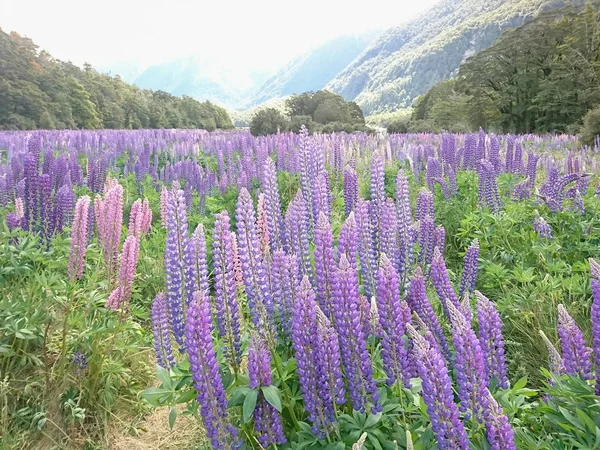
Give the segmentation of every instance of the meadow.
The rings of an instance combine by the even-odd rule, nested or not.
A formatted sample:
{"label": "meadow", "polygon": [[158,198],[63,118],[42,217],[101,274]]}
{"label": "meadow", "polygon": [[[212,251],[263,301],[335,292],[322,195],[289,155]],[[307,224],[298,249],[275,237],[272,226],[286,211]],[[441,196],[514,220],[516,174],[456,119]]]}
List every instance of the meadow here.
{"label": "meadow", "polygon": [[[585,449],[600,448],[600,298],[600,200],[599,153],[566,135],[421,134],[311,134],[300,132],[254,137],[247,131],[154,130],[0,132],[0,449],[206,448],[225,449]],[[159,414],[165,423],[149,422]]]}

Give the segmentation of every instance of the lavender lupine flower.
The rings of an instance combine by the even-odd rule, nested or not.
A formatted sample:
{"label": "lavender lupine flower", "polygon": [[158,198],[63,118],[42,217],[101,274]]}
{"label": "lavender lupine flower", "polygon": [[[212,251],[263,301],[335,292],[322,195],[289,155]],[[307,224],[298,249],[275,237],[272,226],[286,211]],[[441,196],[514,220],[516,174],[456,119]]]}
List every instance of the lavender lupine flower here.
{"label": "lavender lupine flower", "polygon": [[433,157],[429,157],[427,161],[426,170],[426,181],[427,187],[431,192],[435,192],[435,184],[436,180],[442,178],[442,167],[439,160]]}
{"label": "lavender lupine flower", "polygon": [[[262,391],[259,391],[256,406],[253,414],[255,431],[259,442],[265,449],[271,444],[283,444],[287,442],[286,438],[283,432],[280,413],[266,400]],[[251,342],[248,357],[248,365],[249,389],[256,389],[272,385],[270,361],[271,363],[271,356],[265,341],[256,335]]]}
{"label": "lavender lupine flower", "polygon": [[[537,165],[540,155],[536,155],[532,152],[528,152],[528,156],[526,172],[526,175],[529,181],[528,187],[531,192],[535,186],[537,171]],[[521,146],[519,142],[517,145],[517,152]]]}
{"label": "lavender lupine flower", "polygon": [[175,362],[171,346],[171,330],[170,330],[166,296],[164,292],[159,292],[156,296],[152,304],[152,308],[151,315],[154,339],[154,345],[157,361],[160,366],[165,368],[173,366]]}
{"label": "lavender lupine flower", "polygon": [[337,251],[337,259],[339,261],[340,254],[345,253],[351,265],[356,267],[358,254],[359,235],[354,211],[352,211],[348,216],[344,222],[340,233]]}
{"label": "lavender lupine flower", "polygon": [[486,436],[491,450],[516,450],[516,446],[514,440],[514,434],[507,417],[503,410],[498,404],[489,391],[488,390],[487,396],[489,405],[485,420],[486,424]]}
{"label": "lavender lupine flower", "polygon": [[428,330],[430,330],[446,360],[450,363],[452,359],[449,346],[438,319],[426,294],[425,280],[421,268],[418,266],[411,280],[409,291],[406,300],[411,309],[423,320],[426,325]]}
{"label": "lavender lupine flower", "polygon": [[380,411],[379,398],[377,387],[373,375],[370,357],[367,348],[366,337],[363,330],[357,326],[360,322],[359,298],[357,272],[350,264],[345,254],[342,254],[336,271],[334,289],[333,293],[335,326],[339,336],[341,353],[350,396],[354,409],[358,411],[365,411],[369,399],[373,405],[371,410],[374,414]]}
{"label": "lavender lupine flower", "polygon": [[180,350],[184,351],[184,320],[186,308],[194,294],[195,288],[193,253],[192,245],[187,235],[187,220],[185,200],[182,191],[174,184],[174,190],[169,193],[167,205],[167,232],[165,252],[166,293],[168,302],[168,309],[170,316],[170,323],[175,339],[180,346]]}
{"label": "lavender lupine flower", "polygon": [[317,350],[319,374],[325,381],[329,395],[324,406],[328,419],[335,420],[335,404],[343,405],[346,401],[345,392],[346,394],[341,368],[341,358],[338,335],[330,320],[325,315],[317,305],[317,341],[316,346]]}
{"label": "lavender lupine flower", "polygon": [[202,290],[209,297],[210,291],[208,277],[207,252],[206,245],[206,238],[203,224],[199,224],[191,237],[191,242],[193,250],[194,259],[194,263],[195,284],[199,290]]}
{"label": "lavender lupine flower", "polygon": [[569,314],[562,304],[558,304],[558,320],[557,329],[561,344],[563,365],[567,374],[574,376],[580,376],[585,379],[588,380],[593,378],[590,357],[590,349],[588,348],[582,333],[574,320]]}
{"label": "lavender lupine flower", "polygon": [[330,193],[327,173],[325,171],[319,174],[314,183],[314,187],[312,195],[313,203],[313,216],[317,221],[321,211],[325,214],[328,219],[331,215],[330,206]]}
{"label": "lavender lupine flower", "polygon": [[249,193],[246,188],[242,188],[239,195],[236,210],[238,245],[238,249],[243,272],[243,276],[250,309],[255,328],[265,331],[272,338],[271,330],[273,309],[271,293],[267,274],[258,240],[253,203]]}
{"label": "lavender lupine flower", "polygon": [[411,321],[411,312],[407,303],[400,300],[400,292],[398,275],[392,264],[385,254],[383,253],[377,277],[377,308],[381,330],[383,334],[382,341],[382,355],[388,384],[392,384],[398,381],[402,381],[405,387],[409,387],[412,374],[410,370],[409,356],[403,338],[406,333],[406,325]]}
{"label": "lavender lupine flower", "polygon": [[[492,212],[497,212],[502,208],[496,179],[497,173],[495,166],[490,162],[482,159],[479,163],[479,175],[480,201],[489,207]],[[484,192],[481,192],[482,188]]]}
{"label": "lavender lupine flower", "polygon": [[376,220],[374,224],[376,232],[379,232],[379,226],[381,218],[381,210],[385,202],[384,170],[384,161],[382,155],[376,152],[372,157],[370,171],[370,185],[371,205],[374,209]]}
{"label": "lavender lupine flower", "polygon": [[348,166],[344,172],[344,208],[346,217],[353,211],[358,203],[358,174],[352,167]]}
{"label": "lavender lupine flower", "polygon": [[24,217],[24,204],[22,199],[20,198],[16,198],[15,201],[15,212],[16,216],[20,219]]}
{"label": "lavender lupine flower", "polygon": [[516,142],[514,151],[514,155],[512,163],[512,172],[522,173],[523,171],[523,163],[522,158],[523,152],[522,145],[520,142]]}
{"label": "lavender lupine flower", "polygon": [[441,250],[439,251],[443,254],[445,246],[445,229],[442,225],[438,225],[440,226],[435,227],[433,234],[433,247],[436,247]]}
{"label": "lavender lupine flower", "polygon": [[333,249],[333,236],[330,223],[324,212],[320,210],[315,231],[315,250],[314,254],[317,292],[317,300],[320,307],[328,318],[333,319],[333,314],[332,295],[335,264]]}
{"label": "lavender lupine flower", "polygon": [[470,246],[467,249],[464,260],[464,267],[459,289],[459,297],[463,297],[465,293],[472,293],[474,289],[478,270],[478,261],[480,249],[478,239],[474,239]]}
{"label": "lavender lupine flower", "polygon": [[[241,359],[239,305],[237,299],[237,289],[235,277],[233,246],[235,239],[230,230],[229,217],[226,211],[216,214],[213,235],[213,267],[216,316],[219,334],[225,342],[225,354],[236,371]],[[198,276],[203,278],[204,264],[199,264]],[[202,259],[198,252],[199,247],[196,243],[197,261]],[[208,289],[202,289],[203,283],[199,284],[202,291],[208,294]]]}
{"label": "lavender lupine flower", "polygon": [[68,270],[70,280],[73,281],[79,278],[83,275],[85,260],[85,256],[87,244],[87,230],[88,214],[90,206],[90,196],[82,196],[77,202],[75,209],[75,214],[71,234],[71,247]]}
{"label": "lavender lupine flower", "polygon": [[30,152],[25,157],[24,164],[25,186],[25,212],[23,226],[25,230],[36,231],[39,218],[39,177],[38,173],[39,159],[36,155]]}
{"label": "lavender lupine flower", "polygon": [[267,158],[264,166],[262,182],[262,189],[265,195],[265,203],[267,214],[267,220],[270,238],[273,250],[282,249],[285,243],[285,233],[283,220],[282,216],[280,198],[277,183],[275,164],[271,158]]}
{"label": "lavender lupine flower", "polygon": [[502,334],[502,322],[500,316],[493,303],[486,297],[478,291],[474,291],[477,298],[477,308],[479,328],[479,341],[483,353],[484,359],[486,379],[490,380],[494,378],[498,381],[498,385],[504,389],[508,389],[508,381],[504,349],[504,342]]}
{"label": "lavender lupine flower", "polygon": [[327,431],[334,419],[325,412],[326,404],[332,404],[332,400],[323,378],[323,373],[318,363],[321,351],[318,339],[317,319],[317,306],[314,292],[306,274],[299,285],[294,311],[292,331],[292,341],[297,363],[297,372],[304,402],[304,408],[307,413],[309,421],[313,423],[313,432],[320,434]]}
{"label": "lavender lupine flower", "polygon": [[416,212],[416,220],[420,221],[429,216],[433,219],[434,217],[434,198],[432,192],[427,189],[423,188],[419,192],[417,199]]}
{"label": "lavender lupine flower", "polygon": [[380,245],[380,252],[381,254],[385,253],[390,260],[392,261],[394,266],[399,266],[398,234],[398,229],[396,209],[393,201],[391,198],[387,198],[385,203],[382,208],[381,216]]}
{"label": "lavender lupine flower", "polygon": [[308,275],[310,280],[313,281],[313,276],[312,265],[310,259],[309,236],[309,226],[307,205],[303,197],[301,192],[298,192],[288,207],[285,217],[286,231],[286,242],[289,248],[289,253],[297,255],[302,275]]}
{"label": "lavender lupine flower", "polygon": [[267,259],[269,259],[271,253],[270,234],[268,224],[266,207],[265,202],[265,195],[261,192],[258,197],[257,212],[257,218],[256,225],[258,237],[262,254],[266,264]]}
{"label": "lavender lupine flower", "polygon": [[536,209],[536,215],[533,226],[535,232],[536,232],[543,238],[551,239],[553,238],[551,226],[547,223],[545,219],[539,215]]}
{"label": "lavender lupine flower", "polygon": [[164,228],[168,227],[167,226],[167,218],[168,198],[169,194],[167,188],[163,185],[161,189],[160,198],[160,213],[161,223]]}
{"label": "lavender lupine flower", "polygon": [[431,275],[433,284],[442,304],[444,311],[448,317],[450,317],[448,304],[453,304],[456,308],[460,310],[460,302],[450,282],[450,281],[444,258],[438,248],[435,248],[431,267]]}
{"label": "lavender lupine flower", "polygon": [[278,314],[283,335],[287,337],[291,334],[293,312],[295,303],[297,287],[299,283],[299,271],[297,259],[296,255],[288,255],[282,250],[276,250],[273,256],[272,274],[274,289],[275,308]]}
{"label": "lavender lupine flower", "polygon": [[581,195],[580,191],[577,189],[573,198],[573,211],[579,214],[584,214],[585,212],[585,208],[583,198]]}
{"label": "lavender lupine flower", "polygon": [[429,267],[432,261],[434,245],[434,235],[435,231],[433,219],[431,216],[426,216],[420,220],[418,234],[419,244],[420,250],[419,248],[418,260],[419,264],[424,267]]}
{"label": "lavender lupine flower", "polygon": [[514,154],[514,147],[515,139],[513,135],[508,135],[506,142],[506,148],[505,163],[504,168],[506,172],[511,173],[513,172],[514,157],[513,152]]}
{"label": "lavender lupine flower", "polygon": [[600,264],[593,259],[589,258],[591,278],[592,298],[591,314],[593,345],[593,350],[594,362],[596,366],[596,395],[600,395],[600,315]]}
{"label": "lavender lupine flower", "polygon": [[369,201],[359,202],[356,217],[356,223],[359,234],[358,251],[360,262],[360,271],[365,290],[367,296],[375,295],[376,285],[377,255],[373,240],[373,229],[369,213],[370,207],[370,202]]}
{"label": "lavender lupine flower", "polygon": [[400,169],[397,176],[396,185],[396,205],[398,229],[398,245],[399,249],[397,271],[401,279],[403,278],[411,259],[412,255],[413,240],[410,231],[412,224],[412,215],[410,203],[410,196],[408,180],[404,170]]}
{"label": "lavender lupine flower", "polygon": [[51,230],[51,225],[54,219],[51,217],[52,205],[51,191],[52,189],[52,181],[50,175],[46,174],[43,174],[38,176],[39,190],[39,201],[40,205],[39,210],[40,217],[39,218],[39,230],[41,235],[45,242],[48,242],[49,237]]}
{"label": "lavender lupine flower", "polygon": [[542,330],[539,330],[539,333],[547,348],[549,357],[549,368],[551,372],[555,374],[560,375],[565,373],[565,369],[561,355]]}
{"label": "lavender lupine flower", "polygon": [[446,450],[469,449],[469,443],[465,429],[459,417],[452,390],[452,383],[443,357],[436,347],[431,345],[427,339],[419,334],[409,323],[407,330],[413,344],[415,359],[419,376],[422,380],[423,389],[422,393],[431,422],[433,432],[438,442],[439,450]]}
{"label": "lavender lupine flower", "polygon": [[103,250],[109,284],[112,287],[115,280],[118,264],[118,252],[122,227],[123,207],[123,188],[119,183],[114,183],[106,192],[104,198],[96,197],[95,204],[95,217],[97,221],[99,242]]}
{"label": "lavender lupine flower", "polygon": [[107,300],[106,305],[107,308],[115,309],[122,308],[127,309],[129,301],[131,297],[132,286],[136,268],[139,257],[139,237],[134,235],[130,235],[125,240],[120,258],[120,268],[119,272],[118,285],[113,291]]}
{"label": "lavender lupine flower", "polygon": [[6,222],[9,230],[12,231],[18,228],[21,228],[23,223],[23,218],[19,218],[15,212],[9,212],[6,216]]}
{"label": "lavender lupine flower", "polygon": [[360,325],[366,340],[370,335],[375,335],[376,330],[374,330],[372,326],[371,313],[371,305],[367,297],[363,295],[359,295],[359,307]]}
{"label": "lavender lupine flower", "polygon": [[237,447],[237,431],[228,421],[227,401],[211,336],[212,329],[209,299],[199,290],[194,296],[194,300],[190,304],[187,311],[187,318],[185,328],[185,337],[194,387],[198,393],[197,400],[200,406],[200,413],[207,436],[210,440],[213,449],[224,449],[229,450]]}
{"label": "lavender lupine flower", "polygon": [[530,197],[531,193],[528,188],[529,181],[527,178],[515,185],[513,192],[513,200],[518,201],[523,200]]}
{"label": "lavender lupine flower", "polygon": [[460,410],[469,417],[471,413],[481,422],[485,412],[488,408],[486,392],[487,392],[487,380],[485,371],[484,356],[478,339],[463,313],[450,302],[448,308],[452,325],[452,332],[454,347],[456,355],[455,364],[457,374],[458,396],[460,400]]}

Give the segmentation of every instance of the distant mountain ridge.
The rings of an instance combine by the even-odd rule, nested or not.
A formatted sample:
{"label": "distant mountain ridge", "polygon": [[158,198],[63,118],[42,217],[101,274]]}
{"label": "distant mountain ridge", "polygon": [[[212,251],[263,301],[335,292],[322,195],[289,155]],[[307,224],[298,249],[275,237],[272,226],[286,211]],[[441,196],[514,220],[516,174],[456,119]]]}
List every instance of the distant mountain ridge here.
{"label": "distant mountain ridge", "polygon": [[[466,57],[487,48],[495,42],[504,30],[519,27],[543,10],[561,7],[571,0],[444,0],[421,16],[403,25],[388,30],[375,40],[351,63],[327,84],[326,88],[338,93],[348,100],[355,100],[366,114],[382,113],[409,107],[414,99],[424,93],[436,83],[452,76]],[[573,3],[583,3],[583,0],[573,0]]]}
{"label": "distant mountain ridge", "polygon": [[356,58],[379,33],[378,30],[360,35],[343,36],[333,39],[293,60],[266,81],[250,98],[246,106],[251,107],[261,104],[269,100],[305,92],[320,90],[342,70]]}

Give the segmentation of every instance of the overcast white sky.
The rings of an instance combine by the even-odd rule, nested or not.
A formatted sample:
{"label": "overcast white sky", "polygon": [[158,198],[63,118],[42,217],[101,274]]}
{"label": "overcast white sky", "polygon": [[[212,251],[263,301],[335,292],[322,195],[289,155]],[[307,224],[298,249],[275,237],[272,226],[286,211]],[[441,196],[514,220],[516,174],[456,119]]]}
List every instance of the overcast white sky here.
{"label": "overcast white sky", "polygon": [[144,66],[195,53],[205,54],[217,58],[235,57],[247,60],[258,57],[265,66],[282,63],[306,49],[337,36],[397,25],[413,17],[439,0],[371,0],[358,2],[339,0],[304,0],[300,2],[287,2],[283,0],[200,0],[196,1],[176,0],[96,0],[0,0],[0,27],[5,31],[16,31],[33,39],[39,46],[58,58],[80,64],[86,61],[97,67],[108,67],[119,62],[130,61]]}

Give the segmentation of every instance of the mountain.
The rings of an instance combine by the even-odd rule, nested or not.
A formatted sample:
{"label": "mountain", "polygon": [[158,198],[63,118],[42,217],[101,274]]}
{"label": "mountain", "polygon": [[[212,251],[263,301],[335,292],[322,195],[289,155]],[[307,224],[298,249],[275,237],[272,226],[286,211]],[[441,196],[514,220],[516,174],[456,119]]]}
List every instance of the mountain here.
{"label": "mountain", "polygon": [[233,128],[233,123],[225,110],[208,102],[201,103],[191,98],[180,98],[164,92],[147,90],[125,83],[122,78],[100,73],[87,64],[82,68],[53,58],[48,52],[40,51],[33,41],[14,32],[7,34],[0,29],[0,129],[107,128],[202,128],[211,130],[217,128]]}
{"label": "mountain", "polygon": [[238,107],[244,103],[246,98],[272,74],[272,70],[249,67],[241,62],[235,57],[224,59],[205,54],[197,54],[188,57],[184,57],[158,64],[149,67],[135,79],[135,84],[143,88],[158,89],[174,95],[187,95],[199,100],[208,100],[232,108]]}
{"label": "mountain", "polygon": [[379,33],[374,31],[360,35],[342,36],[331,40],[320,46],[313,49],[294,59],[265,82],[249,99],[246,106],[251,107],[261,104],[269,100],[283,97],[293,94],[320,90],[359,55]]}
{"label": "mountain", "polygon": [[560,7],[567,3],[583,3],[583,0],[444,0],[416,19],[386,31],[374,41],[351,63],[336,76],[326,87],[350,100],[355,100],[366,114],[383,113],[409,107],[415,98],[424,93],[436,83],[451,77],[466,58],[492,45],[506,29],[516,28],[535,17],[543,11]]}

